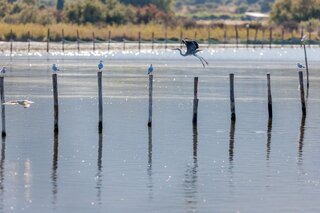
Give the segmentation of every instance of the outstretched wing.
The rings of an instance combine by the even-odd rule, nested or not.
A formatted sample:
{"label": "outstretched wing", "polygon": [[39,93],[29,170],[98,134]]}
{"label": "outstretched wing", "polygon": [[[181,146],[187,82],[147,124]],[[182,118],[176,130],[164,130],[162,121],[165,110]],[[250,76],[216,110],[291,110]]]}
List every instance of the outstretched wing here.
{"label": "outstretched wing", "polygon": [[190,53],[192,53],[199,48],[199,47],[198,43],[194,40],[189,40],[183,39],[185,40],[181,40],[183,41],[181,42],[185,44],[187,48],[187,52]]}

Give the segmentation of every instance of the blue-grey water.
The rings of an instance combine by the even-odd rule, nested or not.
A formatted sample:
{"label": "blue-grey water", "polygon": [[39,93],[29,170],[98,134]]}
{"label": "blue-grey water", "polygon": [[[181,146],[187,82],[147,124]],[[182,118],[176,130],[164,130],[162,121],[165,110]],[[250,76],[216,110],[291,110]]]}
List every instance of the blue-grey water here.
{"label": "blue-grey water", "polygon": [[[215,49],[205,50],[203,55],[211,65],[204,69],[198,59],[191,57],[184,58],[173,52],[124,52],[98,53],[84,52],[80,54],[54,52],[48,55],[44,53],[16,53],[11,57],[6,53],[0,54],[0,63],[8,67],[8,71],[5,75],[5,100],[28,99],[36,102],[27,109],[17,106],[6,106],[6,123],[7,137],[2,139],[0,165],[0,212],[181,212],[319,212],[320,182],[320,107],[320,48],[308,49],[310,73],[310,88],[306,90],[307,116],[302,117],[296,63],[304,63],[303,48],[288,49]],[[59,104],[59,134],[53,134],[53,105],[51,71],[51,63],[57,63],[61,70],[58,76]],[[98,135],[97,65],[100,59],[104,59],[103,82],[103,106],[104,110],[103,133]],[[148,84],[147,67],[151,62],[154,68],[153,121],[152,128],[147,128],[148,114]],[[235,73],[236,123],[230,122],[229,73]],[[197,128],[192,125],[193,79],[199,77],[199,103]],[[266,73],[271,73],[273,108],[273,120],[268,121]]]}

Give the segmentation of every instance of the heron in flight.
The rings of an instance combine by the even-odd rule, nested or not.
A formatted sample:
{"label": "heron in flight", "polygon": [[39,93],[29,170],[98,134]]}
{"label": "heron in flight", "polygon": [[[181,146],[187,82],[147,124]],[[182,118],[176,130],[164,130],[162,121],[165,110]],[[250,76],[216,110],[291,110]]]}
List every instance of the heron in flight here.
{"label": "heron in flight", "polygon": [[150,75],[153,71],[153,67],[151,63],[150,66],[149,66],[147,74]]}
{"label": "heron in flight", "polygon": [[101,59],[98,65],[99,72],[100,71],[102,71],[103,65],[103,61]]}
{"label": "heron in flight", "polygon": [[302,69],[306,67],[300,63],[297,63],[297,67],[301,69]]}
{"label": "heron in flight", "polygon": [[8,101],[2,104],[5,105],[20,105],[24,107],[25,108],[29,108],[33,102],[28,100],[12,100]]}
{"label": "heron in flight", "polygon": [[174,50],[178,50],[181,56],[194,56],[200,60],[203,65],[204,68],[206,63],[208,65],[209,65],[207,61],[201,56],[200,56],[196,54],[202,50],[199,50],[199,45],[196,40],[191,40],[183,39],[182,42],[187,47],[187,51],[184,53],[181,52],[183,51],[179,48],[172,49]]}

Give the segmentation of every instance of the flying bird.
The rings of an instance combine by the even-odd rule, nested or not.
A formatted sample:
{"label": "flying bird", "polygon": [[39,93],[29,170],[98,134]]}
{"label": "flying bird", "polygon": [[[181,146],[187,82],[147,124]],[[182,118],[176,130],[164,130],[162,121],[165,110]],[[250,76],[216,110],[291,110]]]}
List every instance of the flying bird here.
{"label": "flying bird", "polygon": [[6,67],[2,67],[0,70],[0,73],[4,74],[5,72],[6,74]]}
{"label": "flying bird", "polygon": [[150,75],[153,71],[153,67],[151,63],[150,66],[149,66],[147,74]]}
{"label": "flying bird", "polygon": [[306,67],[300,63],[297,63],[297,67],[301,69],[302,69]]}
{"label": "flying bird", "polygon": [[196,54],[202,50],[199,50],[199,45],[196,40],[191,40],[183,39],[182,42],[187,47],[187,51],[184,53],[181,52],[183,51],[179,48],[172,49],[174,50],[178,50],[181,56],[194,56],[198,58],[201,62],[205,68],[205,64],[209,65],[207,61],[201,56],[200,56]]}
{"label": "flying bird", "polygon": [[5,105],[20,105],[24,107],[25,108],[29,108],[33,102],[28,100],[12,100],[8,101],[2,104]]}
{"label": "flying bird", "polygon": [[55,65],[57,64],[53,64],[52,67],[52,71],[55,72],[60,71],[60,69]]}
{"label": "flying bird", "polygon": [[101,59],[98,65],[98,69],[101,71],[102,71],[103,65],[103,61]]}

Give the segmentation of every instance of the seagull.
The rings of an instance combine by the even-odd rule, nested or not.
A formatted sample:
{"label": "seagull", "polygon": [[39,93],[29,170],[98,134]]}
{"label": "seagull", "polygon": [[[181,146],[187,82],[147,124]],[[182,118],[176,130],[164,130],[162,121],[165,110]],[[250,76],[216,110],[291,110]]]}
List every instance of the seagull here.
{"label": "seagull", "polygon": [[0,70],[0,73],[4,74],[5,72],[6,74],[6,67],[3,66]]}
{"label": "seagull", "polygon": [[300,63],[297,63],[297,67],[301,69],[302,69],[306,67]]}
{"label": "seagull", "polygon": [[307,35],[305,35],[301,38],[301,42],[305,42],[305,41],[307,37]]}
{"label": "seagull", "polygon": [[196,54],[202,50],[199,50],[199,44],[194,40],[190,40],[184,39],[183,38],[182,43],[186,45],[187,49],[187,51],[183,54],[180,48],[176,48],[172,50],[177,50],[179,51],[181,56],[191,56],[191,55],[196,57],[200,60],[203,65],[204,68],[205,66],[205,62],[208,66],[209,65],[207,61],[202,57]]}
{"label": "seagull", "polygon": [[147,74],[150,75],[153,71],[153,67],[151,63],[150,66],[149,66]]}
{"label": "seagull", "polygon": [[98,65],[98,69],[101,71],[102,71],[103,65],[103,61],[101,59]]}
{"label": "seagull", "polygon": [[60,71],[60,69],[55,65],[57,64],[53,64],[52,67],[52,71],[55,72]]}
{"label": "seagull", "polygon": [[8,101],[2,104],[5,105],[20,105],[24,107],[24,108],[28,108],[30,107],[32,103],[34,103],[33,101],[25,100],[12,100]]}

